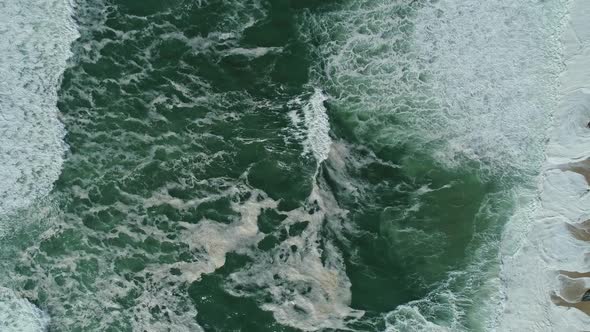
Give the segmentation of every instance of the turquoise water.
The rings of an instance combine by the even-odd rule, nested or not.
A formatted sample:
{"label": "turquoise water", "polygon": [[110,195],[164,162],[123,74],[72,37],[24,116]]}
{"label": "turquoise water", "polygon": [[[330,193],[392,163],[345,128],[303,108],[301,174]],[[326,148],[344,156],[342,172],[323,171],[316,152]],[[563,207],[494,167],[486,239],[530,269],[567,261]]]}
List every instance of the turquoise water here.
{"label": "turquoise water", "polygon": [[[67,147],[61,173],[47,196],[1,217],[14,234],[3,238],[2,284],[43,311],[50,320],[42,322],[49,331],[352,331],[486,330],[498,302],[499,249],[503,226],[511,217],[519,190],[531,187],[543,156],[543,131],[548,115],[534,93],[544,94],[535,65],[552,57],[551,43],[524,54],[508,53],[501,62],[476,53],[473,64],[465,62],[471,49],[446,45],[442,28],[454,29],[452,19],[477,18],[470,1],[462,7],[452,1],[303,1],[269,0],[153,1],[79,0],[72,13],[80,35],[71,46],[72,55],[56,96]],[[533,17],[536,22],[507,41],[525,49],[545,39],[544,25],[554,24],[557,2],[526,1],[518,6],[523,15],[505,19],[498,36]],[[446,72],[445,55],[462,62],[465,73]],[[494,39],[486,41],[455,30],[455,34],[494,48]],[[484,37],[496,23],[480,20]],[[529,69],[518,62],[525,58],[533,59]]]}

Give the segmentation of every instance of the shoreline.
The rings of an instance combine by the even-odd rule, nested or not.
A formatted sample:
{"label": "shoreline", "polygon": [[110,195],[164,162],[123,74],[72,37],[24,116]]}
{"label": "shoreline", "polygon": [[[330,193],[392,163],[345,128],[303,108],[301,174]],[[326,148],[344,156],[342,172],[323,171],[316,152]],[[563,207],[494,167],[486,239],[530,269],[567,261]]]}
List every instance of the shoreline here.
{"label": "shoreline", "polygon": [[518,234],[512,234],[508,229],[503,236],[519,244],[502,251],[502,272],[504,307],[498,318],[498,330],[503,331],[515,330],[524,331],[582,330],[590,326],[590,302],[588,298],[590,286],[590,267],[588,263],[590,236],[590,129],[586,126],[590,120],[590,19],[590,0],[570,0],[561,35],[564,69],[559,77],[560,84],[557,109],[554,113],[547,146],[545,167],[540,176],[538,197],[531,207],[527,219],[514,221],[528,224],[509,227],[522,231]]}

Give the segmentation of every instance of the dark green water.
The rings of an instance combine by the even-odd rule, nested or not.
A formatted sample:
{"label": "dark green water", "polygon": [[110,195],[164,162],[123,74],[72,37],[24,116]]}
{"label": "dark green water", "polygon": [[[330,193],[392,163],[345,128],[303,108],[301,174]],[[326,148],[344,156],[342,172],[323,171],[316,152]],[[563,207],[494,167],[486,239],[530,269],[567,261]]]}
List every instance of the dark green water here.
{"label": "dark green water", "polygon": [[67,154],[61,175],[48,199],[13,217],[17,220],[40,219],[11,238],[13,250],[5,251],[3,281],[50,316],[49,331],[344,331],[483,330],[487,324],[486,305],[492,305],[501,229],[512,213],[510,189],[534,172],[518,163],[503,165],[501,176],[485,157],[477,160],[458,154],[448,164],[440,156],[449,137],[443,105],[433,98],[432,74],[412,46],[416,15],[426,1],[201,0],[144,1],[78,0],[74,14],[81,36],[72,45],[73,55],[60,87],[58,105],[66,131]]}

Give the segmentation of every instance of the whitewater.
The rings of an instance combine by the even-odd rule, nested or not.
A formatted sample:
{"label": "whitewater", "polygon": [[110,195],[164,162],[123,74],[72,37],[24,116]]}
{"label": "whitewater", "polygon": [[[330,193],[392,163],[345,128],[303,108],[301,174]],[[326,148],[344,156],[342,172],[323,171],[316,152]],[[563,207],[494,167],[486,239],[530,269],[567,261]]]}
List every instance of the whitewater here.
{"label": "whitewater", "polygon": [[[27,222],[48,225],[45,232],[19,256],[0,286],[0,331],[44,331],[50,329],[196,331],[240,326],[240,317],[262,317],[259,327],[319,331],[330,329],[368,331],[533,331],[580,330],[589,325],[590,307],[581,301],[590,285],[586,248],[590,239],[590,148],[590,3],[586,0],[445,0],[431,1],[353,0],[319,10],[306,9],[292,14],[289,42],[277,43],[273,33],[252,33],[274,18],[289,16],[260,1],[229,2],[199,1],[181,11],[166,3],[139,5],[35,0],[25,5],[15,0],[0,0],[0,244]],[[377,227],[407,272],[382,293],[398,295],[399,306],[363,298],[362,280],[389,281],[377,275],[391,267],[363,261],[362,250],[371,251],[354,241],[370,235]],[[309,82],[280,80],[300,73],[274,71],[290,51],[310,62]],[[213,2],[213,22],[194,28],[193,22],[209,19],[205,7]],[[77,23],[85,24],[83,36],[72,52],[70,46],[79,35]],[[48,219],[40,211],[55,208],[64,210]],[[71,65],[67,84],[62,88],[62,74]],[[462,226],[475,229],[463,240]],[[310,47],[309,54],[295,53],[303,45]],[[11,216],[31,210],[32,218]],[[375,223],[362,230],[364,217]],[[70,141],[75,158],[66,158]],[[453,227],[453,218],[469,220]],[[429,228],[421,223],[444,221]],[[233,312],[219,319],[217,311]]]}
{"label": "whitewater", "polygon": [[[505,190],[489,196],[482,204],[479,215],[493,220],[513,211],[501,241],[495,241],[492,235],[478,247],[469,248],[470,264],[463,270],[450,273],[447,282],[424,298],[398,307],[387,315],[388,331],[423,330],[466,330],[465,322],[480,330],[511,330],[510,320],[500,313],[514,298],[531,300],[530,294],[513,290],[509,274],[525,285],[531,285],[519,269],[508,261],[527,233],[527,221],[537,198],[537,176],[545,162],[550,120],[558,104],[558,79],[562,69],[562,52],[561,33],[568,1],[464,1],[442,0],[433,2],[413,2],[416,11],[410,11],[399,2],[379,1],[353,1],[340,12],[310,19],[315,29],[332,38],[319,48],[325,62],[317,71],[321,73],[320,83],[332,96],[332,102],[357,121],[354,128],[355,135],[364,139],[367,145],[379,147],[405,145],[420,153],[429,153],[437,165],[446,169],[466,169],[476,164],[478,178],[495,180],[505,186]],[[421,209],[419,202],[407,210],[408,216]],[[432,320],[438,310],[445,312],[445,319]],[[426,187],[417,191],[417,196],[434,189]],[[522,318],[523,307],[514,314]],[[333,152],[337,151],[338,144],[333,144]],[[502,253],[498,259],[497,252],[501,247]]]}
{"label": "whitewater", "polygon": [[[24,225],[11,225],[8,216],[26,208],[48,194],[60,173],[66,147],[63,141],[65,131],[58,118],[57,93],[67,60],[71,55],[70,44],[78,36],[73,17],[72,4],[66,0],[38,0],[25,2],[8,0],[0,2],[0,205],[0,243],[5,242],[11,231]],[[50,320],[48,316],[26,300],[18,297],[11,289],[0,287],[0,331],[43,331]]]}
{"label": "whitewater", "polygon": [[588,242],[590,238],[590,215],[588,189],[590,178],[588,159],[590,155],[590,19],[590,2],[582,0],[573,0],[568,5],[570,11],[564,19],[562,35],[564,68],[559,78],[558,104],[554,113],[546,150],[546,162],[539,179],[538,196],[532,204],[525,208],[523,213],[513,220],[505,232],[502,275],[505,304],[499,316],[498,331],[577,331],[587,329],[590,324],[590,307],[586,293],[590,287],[590,274],[588,268]]}
{"label": "whitewater", "polygon": [[5,214],[16,209],[25,207],[33,201],[46,195],[59,175],[65,149],[63,138],[65,131],[58,118],[57,97],[61,76],[66,66],[66,60],[71,56],[70,45],[77,35],[72,16],[73,11],[70,3],[62,0],[29,2],[26,7],[21,2],[11,0],[0,3],[0,26],[2,55],[3,60],[0,64],[0,72],[3,78],[0,84],[0,106],[2,110],[0,121],[0,173],[0,214]]}

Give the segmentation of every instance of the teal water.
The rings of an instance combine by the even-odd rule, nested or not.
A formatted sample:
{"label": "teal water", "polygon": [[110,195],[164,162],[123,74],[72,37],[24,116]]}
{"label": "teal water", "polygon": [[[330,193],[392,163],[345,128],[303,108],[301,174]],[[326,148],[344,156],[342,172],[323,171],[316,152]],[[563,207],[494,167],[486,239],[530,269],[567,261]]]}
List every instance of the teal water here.
{"label": "teal water", "polygon": [[[547,110],[536,111],[540,102],[532,96],[537,79],[504,89],[503,80],[536,75],[535,69],[515,71],[523,57],[544,61],[551,46],[508,58],[506,63],[489,62],[498,72],[481,65],[468,74],[445,76],[444,55],[452,52],[445,45],[430,49],[417,43],[415,34],[452,23],[435,1],[314,1],[262,0],[158,1],[78,0],[72,12],[81,36],[71,45],[72,53],[58,93],[58,106],[66,134],[67,151],[61,174],[49,196],[2,218],[19,227],[4,240],[2,283],[49,315],[48,331],[409,331],[458,330],[479,331],[489,328],[498,299],[499,248],[503,227],[512,215],[518,190],[531,187],[543,155],[542,142]],[[507,26],[544,15],[538,26],[550,22],[557,2],[526,1],[520,8],[534,8],[519,17],[505,20]],[[425,26],[420,20],[427,12],[441,20]],[[448,14],[474,9],[462,8],[449,7]],[[460,80],[471,81],[471,86],[451,84]],[[537,24],[524,32],[537,35]],[[441,51],[438,57],[423,50]],[[532,38],[521,47],[539,42]]]}

